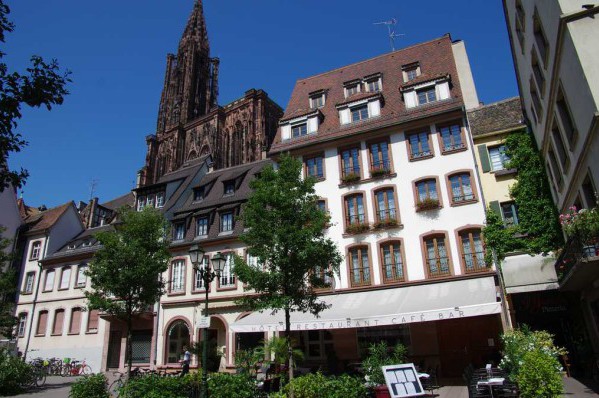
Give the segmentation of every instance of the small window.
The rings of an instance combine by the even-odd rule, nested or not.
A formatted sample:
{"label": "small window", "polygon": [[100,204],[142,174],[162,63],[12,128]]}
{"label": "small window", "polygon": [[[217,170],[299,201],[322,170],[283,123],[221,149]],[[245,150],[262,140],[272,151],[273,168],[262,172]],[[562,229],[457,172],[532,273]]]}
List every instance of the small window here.
{"label": "small window", "polygon": [[70,243],[69,245],[68,243],[67,250],[74,250],[77,246],[77,244],[75,243]]}
{"label": "small window", "polygon": [[391,224],[397,224],[397,213],[396,209],[395,196],[393,188],[384,188],[375,192],[376,220],[377,223],[382,224],[388,226]]}
{"label": "small window", "polygon": [[548,49],[549,45],[547,40],[540,20],[538,16],[535,11],[535,15],[533,17],[533,27],[535,42],[541,58],[544,64],[545,69],[547,69],[548,53]]}
{"label": "small window", "polygon": [[552,130],[551,132],[557,153],[559,160],[563,170],[566,171],[568,168],[570,160],[565,146],[556,120],[554,120]]}
{"label": "small window", "polygon": [[451,203],[456,204],[474,201],[476,199],[472,185],[471,177],[470,173],[459,173],[461,174],[456,174],[449,177],[449,180],[451,192]]}
{"label": "small window", "polygon": [[207,216],[203,216],[196,219],[196,236],[204,236],[208,235],[208,218]]}
{"label": "small window", "polygon": [[346,86],[345,90],[346,94],[346,97],[349,97],[359,92],[359,84],[357,83],[352,85]]}
{"label": "small window", "polygon": [[320,179],[324,178],[323,157],[321,156],[315,156],[305,159],[305,165],[306,175]]}
{"label": "small window", "polygon": [[220,231],[223,232],[232,231],[233,229],[234,224],[233,217],[233,213],[234,212],[230,211],[229,212],[225,212],[220,214]]}
{"label": "small window", "polygon": [[416,206],[418,211],[437,209],[440,207],[440,202],[437,190],[437,183],[435,179],[431,178],[432,179],[426,179],[416,182]]}
{"label": "small window", "polygon": [[351,108],[350,109],[351,118],[351,122],[357,122],[359,121],[368,119],[369,117],[367,104]]}
{"label": "small window", "polygon": [[358,180],[361,178],[360,167],[360,163],[359,148],[355,147],[341,151],[342,180]]}
{"label": "small window", "polygon": [[71,312],[71,316],[68,333],[71,334],[78,334],[80,333],[81,325],[81,320],[82,312],[81,308],[73,308]]}
{"label": "small window", "polygon": [[23,289],[23,293],[27,294],[31,294],[32,293],[35,279],[35,272],[28,272],[26,275]]}
{"label": "small window", "polygon": [[200,201],[204,199],[204,195],[205,189],[204,187],[198,187],[200,188],[195,188],[193,191],[193,201]]}
{"label": "small window", "polygon": [[352,195],[345,196],[344,201],[345,206],[346,222],[346,229],[351,229],[351,227],[359,227],[366,224],[366,217],[364,207],[363,194],[354,194]]}
{"label": "small window", "polygon": [[47,270],[46,272],[46,276],[44,286],[44,291],[52,291],[54,287],[55,271],[56,270]]}
{"label": "small window", "polygon": [[326,201],[321,199],[317,201],[317,205],[320,210],[326,213],[327,212]]}
{"label": "small window", "polygon": [[293,125],[292,128],[292,137],[295,138],[307,135],[307,123],[303,123],[301,124]]}
{"label": "small window", "polygon": [[480,230],[474,230],[460,233],[461,247],[461,251],[465,272],[468,273],[483,271],[487,270],[488,268],[485,261],[485,252]]}
{"label": "small window", "polygon": [[489,153],[490,160],[491,166],[491,170],[494,171],[505,170],[506,166],[510,159],[506,153],[506,145],[500,145],[498,146],[492,147],[488,149]]}
{"label": "small window", "polygon": [[517,205],[513,202],[506,202],[500,204],[502,216],[503,221],[505,226],[513,226],[518,225]]}
{"label": "small window", "polygon": [[430,144],[429,139],[429,132],[428,131],[424,132],[414,133],[408,135],[408,142],[410,154],[410,159],[413,160],[427,158],[433,155]]}
{"label": "small window", "polygon": [[516,13],[515,28],[518,39],[522,52],[524,52],[524,42],[525,38],[524,34],[525,30],[525,13],[521,3],[519,0],[517,0],[515,8],[516,8]]}
{"label": "small window", "polygon": [[419,90],[416,91],[417,96],[419,105],[423,105],[429,103],[437,101],[436,90],[435,86]]}
{"label": "small window", "polygon": [[231,181],[225,181],[224,184],[224,195],[233,195],[235,191],[235,183],[232,179]]}
{"label": "small window", "polygon": [[587,175],[583,182],[581,186],[585,202],[586,202],[586,208],[590,209],[594,207],[598,204],[597,201],[596,192],[594,183],[590,174]]}
{"label": "small window", "polygon": [[47,310],[43,310],[38,313],[38,319],[36,332],[36,336],[42,336],[46,334],[48,317],[48,312]]}
{"label": "small window", "polygon": [[392,241],[381,245],[381,252],[383,280],[386,283],[405,281],[405,275],[403,263],[404,263],[401,249],[401,245],[399,241]]}
{"label": "small window", "polygon": [[463,138],[461,125],[457,124],[452,124],[445,126],[440,126],[439,131],[441,136],[443,149],[442,152],[448,152],[460,150],[465,148],[465,144]]}
{"label": "small window", "polygon": [[87,269],[87,265],[83,264],[79,265],[77,274],[76,287],[80,288],[81,287],[85,287],[87,279],[86,273]]}
{"label": "small window", "polygon": [[529,89],[530,95],[532,102],[532,104],[537,122],[539,124],[543,117],[543,113],[542,104],[537,90],[533,82],[532,76],[529,80]]}
{"label": "small window", "polygon": [[355,287],[369,285],[371,284],[370,266],[368,248],[366,247],[357,247],[349,249],[349,255],[348,255],[350,271],[350,286]]}
{"label": "small window", "polygon": [[553,149],[551,145],[550,146],[548,153],[549,162],[553,171],[554,176],[556,179],[556,183],[559,188],[561,188],[563,180],[563,175],[561,169],[559,168],[557,160]]}
{"label": "small window", "polygon": [[233,273],[233,262],[234,256],[233,258],[234,253],[225,253],[226,261],[225,265],[220,275],[219,283],[219,287],[223,288],[226,287],[234,287],[236,282],[235,281],[235,276]]}
{"label": "small window", "polygon": [[383,142],[373,143],[369,145],[370,153],[370,171],[371,177],[375,177],[384,175],[388,175],[391,171],[390,155],[388,142],[382,141]]}
{"label": "small window", "polygon": [[164,202],[165,196],[164,192],[160,192],[156,194],[156,206],[157,208],[161,208],[164,206]]}
{"label": "small window", "polygon": [[560,86],[556,102],[556,106],[557,112],[561,121],[565,136],[571,148],[574,144],[577,134],[576,130],[570,110],[563,92]]}
{"label": "small window", "polygon": [[545,79],[543,71],[542,71],[540,65],[539,67],[538,59],[535,52],[533,50],[532,57],[532,64],[533,76],[542,97],[545,90]]}
{"label": "small window", "polygon": [[17,335],[19,337],[23,337],[25,336],[25,332],[27,320],[27,313],[20,313],[18,318]]}
{"label": "small window", "polygon": [[98,331],[99,317],[99,311],[95,309],[89,311],[87,329],[87,333],[95,333]]}
{"label": "small window", "polygon": [[72,267],[63,267],[61,273],[61,277],[59,289],[68,289],[70,284],[71,268]]}
{"label": "small window", "polygon": [[314,270],[313,277],[311,282],[314,288],[321,289],[326,289],[331,287],[333,283],[333,279],[331,270],[323,267],[317,266]]}
{"label": "small window", "polygon": [[173,229],[173,240],[183,240],[185,237],[185,223],[183,222],[179,222],[174,224]]}
{"label": "small window", "polygon": [[84,247],[88,247],[92,245],[92,244],[91,240],[85,240],[83,241],[81,246]]}
{"label": "small window", "polygon": [[148,195],[146,205],[151,208],[155,207],[154,206],[155,195]]}
{"label": "small window", "polygon": [[184,291],[185,269],[185,260],[176,260],[171,265],[171,275],[170,292],[173,293],[180,292]]}
{"label": "small window", "polygon": [[446,246],[445,235],[437,235],[435,236],[424,238],[425,252],[425,257],[427,269],[427,273],[429,277],[436,277],[450,275],[450,266],[447,247]]}
{"label": "small window", "polygon": [[32,243],[32,245],[30,255],[30,260],[34,260],[39,259],[41,248],[41,241],[36,241]]}
{"label": "small window", "polygon": [[406,65],[402,67],[403,73],[403,78],[404,82],[408,82],[413,80],[417,78],[420,74],[420,68],[418,63],[413,63],[415,64]]}
{"label": "small window", "polygon": [[146,201],[146,197],[144,196],[139,196],[138,199],[137,206],[137,210],[140,211],[145,207]]}
{"label": "small window", "polygon": [[315,109],[323,107],[325,103],[325,95],[323,92],[322,94],[314,95],[310,97],[310,108]]}
{"label": "small window", "polygon": [[60,309],[55,311],[54,320],[52,331],[52,335],[61,335],[63,330],[64,319],[64,315],[65,313],[64,309]]}
{"label": "small window", "polygon": [[380,81],[377,77],[377,79],[375,79],[367,81],[367,88],[368,92],[380,92],[381,90],[380,85]]}

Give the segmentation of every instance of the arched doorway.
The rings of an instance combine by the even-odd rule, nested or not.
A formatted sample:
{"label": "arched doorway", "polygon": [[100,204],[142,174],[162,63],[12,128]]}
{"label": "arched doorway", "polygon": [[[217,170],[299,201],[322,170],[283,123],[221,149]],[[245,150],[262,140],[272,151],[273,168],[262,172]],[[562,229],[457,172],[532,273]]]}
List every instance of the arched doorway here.
{"label": "arched doorway", "polygon": [[[210,318],[210,326],[207,330],[208,350],[208,370],[214,372],[226,366],[226,364],[230,362],[230,358],[228,356],[228,326],[224,318],[218,315],[212,315]],[[198,332],[198,341],[202,341],[202,331],[201,328]]]}
{"label": "arched doorway", "polygon": [[167,364],[178,363],[183,353],[183,346],[189,347],[190,343],[190,333],[189,328],[186,322],[182,320],[178,320],[170,324],[172,325],[168,328],[167,337],[167,349],[166,362]]}

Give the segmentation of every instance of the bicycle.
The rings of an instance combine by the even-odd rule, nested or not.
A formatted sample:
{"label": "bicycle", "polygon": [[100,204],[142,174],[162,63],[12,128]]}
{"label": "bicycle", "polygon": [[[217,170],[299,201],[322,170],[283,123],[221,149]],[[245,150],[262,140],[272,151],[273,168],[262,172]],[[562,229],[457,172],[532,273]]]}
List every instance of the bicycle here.
{"label": "bicycle", "polygon": [[66,361],[68,359],[68,363],[64,363],[62,370],[62,376],[64,377],[69,376],[88,375],[92,374],[92,370],[90,366],[86,364],[85,360],[81,361],[73,360],[68,358],[65,358]]}
{"label": "bicycle", "polygon": [[[113,397],[119,397],[119,392],[121,388],[125,385],[127,379],[126,372],[115,371],[113,374],[117,378],[109,385],[108,390],[109,394]],[[154,371],[147,369],[141,369],[137,367],[131,370],[131,378],[138,377],[155,374]]]}

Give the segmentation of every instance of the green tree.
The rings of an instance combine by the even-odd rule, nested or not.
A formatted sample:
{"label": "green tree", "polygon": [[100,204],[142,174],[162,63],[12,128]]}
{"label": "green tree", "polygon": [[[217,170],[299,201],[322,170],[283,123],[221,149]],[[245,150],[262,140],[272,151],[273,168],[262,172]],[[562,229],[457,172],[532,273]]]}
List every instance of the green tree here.
{"label": "green tree", "polygon": [[13,314],[14,306],[14,295],[16,291],[17,279],[17,274],[10,264],[12,256],[5,251],[9,246],[11,241],[2,237],[2,233],[6,229],[0,225],[0,335],[8,338],[12,338],[16,319]]}
{"label": "green tree", "polygon": [[[22,117],[21,108],[23,104],[33,107],[39,107],[44,105],[49,111],[53,105],[61,105],[68,92],[65,88],[69,80],[70,71],[61,72],[58,62],[54,59],[48,63],[42,57],[32,56],[30,66],[26,69],[27,73],[10,72],[5,62],[0,62],[0,192],[11,184],[15,187],[20,187],[25,181],[29,173],[23,169],[19,171],[9,169],[7,163],[9,152],[19,152],[27,143],[19,133],[15,132],[18,120]],[[14,24],[8,20],[9,7],[0,0],[0,43],[5,43],[5,33],[14,31]],[[5,54],[0,50],[0,60]]]}
{"label": "green tree", "polygon": [[[284,154],[280,160],[278,170],[269,165],[264,168],[259,175],[250,185],[253,191],[244,207],[240,218],[246,230],[240,238],[248,247],[249,254],[257,259],[264,267],[256,267],[249,265],[240,257],[235,257],[235,272],[246,285],[246,290],[254,291],[257,295],[247,295],[237,301],[250,310],[261,310],[269,309],[285,311],[285,335],[290,336],[290,320],[292,311],[307,312],[317,315],[328,306],[318,298],[314,288],[323,284],[322,276],[332,277],[338,270],[342,258],[333,241],[325,236],[326,227],[330,217],[317,206],[318,198],[314,191],[314,178],[301,179],[301,161]],[[291,339],[287,339],[289,377],[293,379],[293,360]]]}
{"label": "green tree", "polygon": [[160,275],[167,270],[170,257],[166,236],[167,224],[161,213],[153,208],[147,208],[140,212],[125,208],[119,211],[120,222],[115,225],[115,231],[100,232],[95,235],[101,245],[90,264],[87,274],[90,278],[93,290],[85,293],[88,301],[88,308],[103,311],[126,323],[127,329],[126,349],[127,355],[127,372],[129,377],[131,372],[132,350],[131,340],[132,334],[132,323],[135,317],[147,311],[148,306],[155,304],[164,292],[164,283]]}

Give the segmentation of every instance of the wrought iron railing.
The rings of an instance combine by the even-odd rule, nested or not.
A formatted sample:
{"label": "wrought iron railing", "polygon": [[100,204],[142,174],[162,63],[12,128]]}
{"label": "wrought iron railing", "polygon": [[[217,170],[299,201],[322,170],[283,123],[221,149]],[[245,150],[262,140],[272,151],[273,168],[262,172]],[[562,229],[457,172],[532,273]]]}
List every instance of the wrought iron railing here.
{"label": "wrought iron railing", "polygon": [[579,263],[580,261],[599,257],[599,236],[591,238],[584,238],[577,236],[572,236],[566,243],[558,257],[555,264],[556,272],[560,281],[563,281],[575,265]]}
{"label": "wrought iron railing", "polygon": [[449,262],[448,257],[444,256],[443,257],[439,256],[434,258],[427,259],[428,267],[428,272],[430,277],[436,277],[450,275]]}
{"label": "wrought iron railing", "polygon": [[486,265],[485,258],[485,251],[479,251],[479,252],[463,254],[462,258],[465,266],[465,273],[472,273],[486,271],[490,268],[487,263]]}

